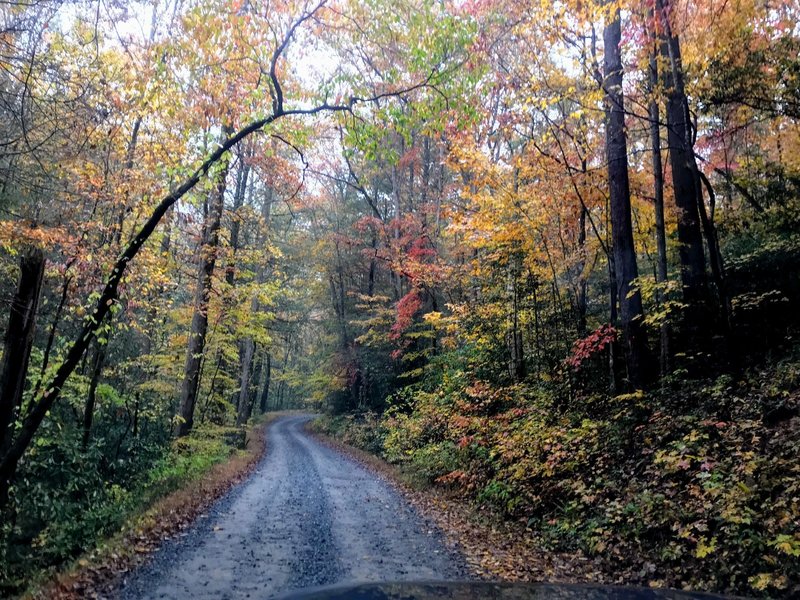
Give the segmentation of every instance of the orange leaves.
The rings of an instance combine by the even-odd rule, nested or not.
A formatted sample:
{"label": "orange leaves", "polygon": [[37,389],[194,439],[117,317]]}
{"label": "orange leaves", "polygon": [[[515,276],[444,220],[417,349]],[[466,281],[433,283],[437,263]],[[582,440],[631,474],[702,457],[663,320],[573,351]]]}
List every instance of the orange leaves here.
{"label": "orange leaves", "polygon": [[25,245],[37,246],[46,249],[51,249],[58,244],[69,244],[75,241],[73,234],[65,227],[46,227],[27,221],[19,221],[5,220],[0,222],[0,246],[7,252],[14,254]]}
{"label": "orange leaves", "polygon": [[470,476],[463,470],[454,470],[447,474],[440,477],[435,480],[438,484],[449,486],[463,486],[465,482]]}

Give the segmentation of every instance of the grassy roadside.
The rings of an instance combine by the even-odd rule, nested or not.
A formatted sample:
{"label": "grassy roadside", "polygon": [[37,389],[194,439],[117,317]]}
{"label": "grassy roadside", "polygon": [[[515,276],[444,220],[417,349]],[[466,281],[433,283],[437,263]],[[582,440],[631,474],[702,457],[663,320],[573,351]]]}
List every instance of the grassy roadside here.
{"label": "grassy roadside", "polygon": [[347,455],[387,480],[404,496],[415,509],[438,526],[449,546],[461,552],[474,575],[481,579],[531,582],[542,581],[565,583],[625,583],[625,573],[611,579],[603,570],[600,561],[580,553],[560,553],[547,550],[535,534],[522,523],[505,520],[498,513],[476,505],[465,498],[440,487],[428,486],[415,472],[387,462],[378,456],[378,447],[371,447],[369,434],[363,428],[359,434],[352,427],[342,426],[341,420],[323,416],[309,423],[308,429],[317,439]]}
{"label": "grassy roadside", "polygon": [[43,571],[33,578],[22,598],[34,600],[47,599],[61,600],[100,597],[110,592],[122,576],[146,560],[163,540],[177,535],[192,524],[195,518],[229,490],[252,472],[265,451],[267,425],[284,413],[272,413],[259,420],[248,428],[243,449],[217,445],[211,450],[197,452],[198,447],[205,447],[194,439],[185,450],[175,449],[178,456],[185,455],[185,460],[177,459],[159,475],[162,483],[153,494],[143,497],[141,504],[131,508],[118,532],[110,537],[99,540],[93,548],[71,562],[56,570]]}

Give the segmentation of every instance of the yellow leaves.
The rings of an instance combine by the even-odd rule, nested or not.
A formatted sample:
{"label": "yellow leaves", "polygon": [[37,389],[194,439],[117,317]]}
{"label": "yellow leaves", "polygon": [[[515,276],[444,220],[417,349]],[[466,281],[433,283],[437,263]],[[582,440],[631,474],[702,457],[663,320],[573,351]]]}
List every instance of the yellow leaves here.
{"label": "yellow leaves", "polygon": [[615,402],[637,405],[642,402],[646,398],[645,393],[641,390],[636,390],[635,392],[617,395],[611,399]]}
{"label": "yellow leaves", "polygon": [[786,576],[769,573],[764,572],[752,577],[748,580],[753,589],[760,591],[765,591],[770,588],[785,589],[788,584]]}
{"label": "yellow leaves", "polygon": [[423,315],[423,320],[434,328],[438,329],[442,327],[444,320],[442,313],[437,311],[432,311]]}
{"label": "yellow leaves", "polygon": [[800,535],[797,534],[793,535],[781,534],[769,542],[769,545],[783,554],[793,557],[800,557]]}
{"label": "yellow leaves", "polygon": [[716,551],[717,539],[716,537],[712,537],[709,541],[706,537],[701,537],[698,539],[697,546],[695,552],[695,556],[700,559],[704,558],[708,556]]}

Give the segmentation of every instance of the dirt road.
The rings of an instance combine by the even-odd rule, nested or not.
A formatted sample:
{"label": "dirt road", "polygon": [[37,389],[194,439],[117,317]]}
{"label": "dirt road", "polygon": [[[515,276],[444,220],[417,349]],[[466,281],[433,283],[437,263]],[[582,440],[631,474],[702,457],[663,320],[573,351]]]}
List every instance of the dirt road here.
{"label": "dirt road", "polygon": [[253,476],[226,496],[184,536],[165,543],[149,563],[130,576],[118,596],[124,600],[143,599],[210,599],[267,598],[293,590],[334,583],[414,580],[467,579],[469,574],[461,558],[444,547],[440,536],[429,523],[424,522],[391,486],[357,463],[305,434],[304,426],[309,416],[292,416],[279,419],[269,426],[267,453]]}

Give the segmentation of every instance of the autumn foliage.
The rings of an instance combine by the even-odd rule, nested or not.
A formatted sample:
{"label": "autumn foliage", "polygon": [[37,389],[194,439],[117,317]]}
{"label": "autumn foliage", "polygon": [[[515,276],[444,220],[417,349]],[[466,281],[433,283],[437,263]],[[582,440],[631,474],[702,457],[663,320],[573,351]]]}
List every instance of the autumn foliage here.
{"label": "autumn foliage", "polygon": [[604,324],[585,338],[580,339],[575,342],[573,346],[572,351],[566,361],[568,365],[577,370],[588,360],[597,355],[607,351],[609,347],[617,341],[617,332],[614,327],[608,324]]}
{"label": "autumn foliage", "polygon": [[800,590],[797,337],[800,300],[800,76],[796,2],[669,0],[623,1],[432,0],[302,1],[164,0],[157,2],[6,2],[0,11],[0,325],[5,333],[0,382],[0,594],[20,592],[42,569],[57,569],[121,527],[128,517],[227,458],[260,412],[304,406],[332,414],[331,431],[401,466],[423,485],[439,486],[522,527],[520,535],[601,564],[605,581],[788,597]]}

